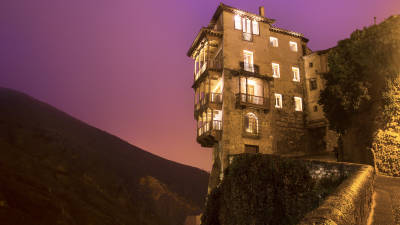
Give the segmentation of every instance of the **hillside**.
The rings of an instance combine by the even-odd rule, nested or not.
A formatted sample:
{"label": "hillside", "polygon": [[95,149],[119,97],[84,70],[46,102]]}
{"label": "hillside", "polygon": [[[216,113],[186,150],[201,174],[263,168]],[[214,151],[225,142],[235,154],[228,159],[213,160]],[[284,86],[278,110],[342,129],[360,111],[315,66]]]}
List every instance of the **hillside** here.
{"label": "hillside", "polygon": [[203,206],[207,189],[208,173],[195,168],[179,164],[156,156],[131,145],[116,137],[82,122],[48,105],[16,91],[0,88],[0,224],[24,224],[57,225],[104,224],[173,225],[182,224],[186,216],[198,214]]}

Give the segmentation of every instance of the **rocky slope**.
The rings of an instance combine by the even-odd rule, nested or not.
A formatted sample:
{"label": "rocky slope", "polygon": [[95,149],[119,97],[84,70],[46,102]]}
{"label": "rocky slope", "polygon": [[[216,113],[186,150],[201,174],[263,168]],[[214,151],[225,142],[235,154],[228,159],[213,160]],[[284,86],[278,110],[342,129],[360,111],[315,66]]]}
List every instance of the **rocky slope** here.
{"label": "rocky slope", "polygon": [[183,223],[187,215],[194,215],[199,213],[203,207],[207,189],[208,174],[198,169],[176,163],[153,155],[127,143],[116,137],[82,122],[48,105],[16,91],[0,88],[0,224],[26,224],[55,225],[102,224],[175,225]]}

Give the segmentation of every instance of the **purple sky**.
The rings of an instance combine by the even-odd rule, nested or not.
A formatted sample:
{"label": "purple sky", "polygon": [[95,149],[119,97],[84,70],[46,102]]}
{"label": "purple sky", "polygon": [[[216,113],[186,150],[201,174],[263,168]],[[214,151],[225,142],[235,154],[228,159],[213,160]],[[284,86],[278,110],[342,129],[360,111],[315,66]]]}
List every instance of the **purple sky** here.
{"label": "purple sky", "polygon": [[[172,160],[207,170],[211,169],[211,149],[201,148],[195,141],[196,134],[193,113],[193,93],[191,86],[193,79],[193,62],[185,54],[201,26],[207,25],[219,2],[208,0],[169,0],[165,1],[133,0],[0,0],[0,86],[19,90],[48,103],[92,125],[118,136],[135,145],[153,153]],[[375,15],[378,22],[391,15],[400,13],[400,0],[277,0],[263,1],[257,0],[235,1],[231,0],[223,3],[256,13],[259,5],[264,5],[267,17],[277,20],[277,26],[303,33],[310,39],[309,46],[313,51],[333,47],[338,40],[346,38],[355,29],[371,25]]]}

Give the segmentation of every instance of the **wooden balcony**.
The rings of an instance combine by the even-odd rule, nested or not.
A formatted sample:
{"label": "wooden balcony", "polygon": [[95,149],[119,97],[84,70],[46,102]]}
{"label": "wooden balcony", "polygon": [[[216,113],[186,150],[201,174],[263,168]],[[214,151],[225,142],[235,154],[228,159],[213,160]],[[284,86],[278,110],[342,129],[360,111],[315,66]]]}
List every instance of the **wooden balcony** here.
{"label": "wooden balcony", "polygon": [[195,83],[206,71],[207,73],[207,70],[220,71],[223,69],[223,62],[222,53],[219,53],[214,59],[210,59],[203,62],[201,66],[200,64],[198,71],[195,71],[194,76]]}
{"label": "wooden balcony", "polygon": [[265,111],[268,111],[269,109],[269,98],[267,98],[260,96],[256,96],[243,93],[239,93],[237,94],[236,95],[236,107],[241,108],[251,107],[252,108],[261,109]]}
{"label": "wooden balcony", "polygon": [[208,108],[217,110],[221,110],[222,108],[222,93],[206,93],[202,99],[196,104],[195,103],[194,115],[196,120],[198,116],[198,115],[202,113]]}
{"label": "wooden balcony", "polygon": [[201,144],[202,147],[211,147],[221,139],[222,127],[222,121],[216,120],[214,120],[209,122],[203,123],[203,125],[197,129],[197,142]]}

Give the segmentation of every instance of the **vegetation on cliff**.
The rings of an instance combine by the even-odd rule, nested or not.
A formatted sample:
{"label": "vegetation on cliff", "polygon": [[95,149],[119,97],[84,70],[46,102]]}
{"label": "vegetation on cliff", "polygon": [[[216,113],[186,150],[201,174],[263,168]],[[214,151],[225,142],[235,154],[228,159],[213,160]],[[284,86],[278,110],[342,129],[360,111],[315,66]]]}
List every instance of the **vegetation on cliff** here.
{"label": "vegetation on cliff", "polygon": [[219,186],[213,189],[208,198],[206,208],[202,218],[202,225],[218,225],[222,224],[226,225],[283,224],[297,224],[304,216],[308,212],[319,206],[320,202],[341,183],[344,177],[316,180],[311,177],[309,170],[304,161],[281,157],[257,154],[242,154],[235,157],[232,163],[225,172],[224,177]]}
{"label": "vegetation on cliff", "polygon": [[[400,16],[392,16],[378,25],[374,25],[352,33],[350,38],[340,41],[336,47],[330,50],[328,60],[329,72],[323,75],[326,81],[326,87],[321,93],[319,104],[323,104],[323,108],[331,127],[342,135],[344,151],[350,154],[345,160],[371,164],[379,162],[380,167],[391,174],[396,173],[400,174],[400,164],[395,162],[400,156],[397,150],[399,141],[397,136],[392,134],[399,132],[400,108],[399,76],[400,72]],[[393,157],[386,160],[386,156]]]}

